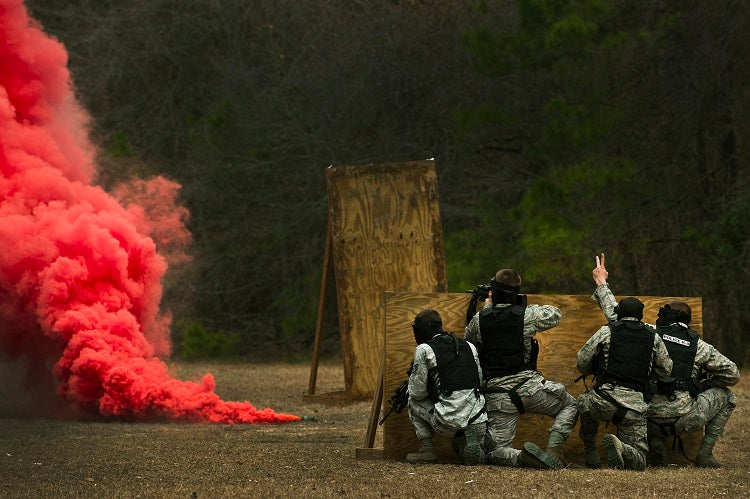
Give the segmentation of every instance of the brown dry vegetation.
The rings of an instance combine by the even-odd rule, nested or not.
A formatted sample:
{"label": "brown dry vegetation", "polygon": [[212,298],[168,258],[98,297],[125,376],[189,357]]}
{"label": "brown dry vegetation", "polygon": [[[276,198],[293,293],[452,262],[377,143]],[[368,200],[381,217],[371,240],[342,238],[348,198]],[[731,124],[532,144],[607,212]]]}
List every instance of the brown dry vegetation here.
{"label": "brown dry vegetation", "polygon": [[[737,390],[739,405],[714,453],[726,466],[718,470],[673,467],[636,472],[577,468],[551,472],[478,466],[472,467],[446,464],[421,466],[383,460],[367,461],[355,459],[355,448],[363,446],[370,407],[369,401],[336,406],[304,402],[301,395],[307,390],[310,368],[308,364],[183,363],[175,365],[175,375],[186,380],[210,372],[216,377],[218,393],[227,400],[249,400],[258,408],[268,407],[305,416],[314,416],[316,420],[284,425],[255,425],[239,426],[56,419],[0,413],[0,490],[5,497],[287,497],[295,495],[309,497],[348,496],[364,497],[491,496],[550,497],[712,496],[747,497],[750,492],[749,450],[750,387],[745,375]],[[323,363],[318,372],[318,393],[343,390],[343,369],[339,363]],[[0,396],[7,403],[13,392],[0,387]],[[382,446],[382,435],[379,430],[375,447]]]}

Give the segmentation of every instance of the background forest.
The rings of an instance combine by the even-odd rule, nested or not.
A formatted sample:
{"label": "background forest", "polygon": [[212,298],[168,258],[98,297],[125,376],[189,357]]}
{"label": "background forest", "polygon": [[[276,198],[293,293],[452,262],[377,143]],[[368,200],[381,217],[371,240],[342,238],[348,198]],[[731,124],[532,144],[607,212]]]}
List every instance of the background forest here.
{"label": "background forest", "polygon": [[[133,177],[165,176],[181,183],[180,201],[190,212],[192,262],[170,269],[163,306],[173,312],[175,353],[185,358],[233,353],[251,357],[274,349],[303,353],[311,351],[321,277],[327,214],[324,169],[329,165],[376,163],[436,158],[450,291],[462,291],[488,281],[499,266],[519,269],[529,293],[589,294],[592,290],[591,270],[595,253],[605,251],[615,294],[703,296],[705,337],[740,364],[750,359],[743,337],[750,328],[750,315],[743,314],[750,301],[750,181],[748,167],[750,139],[750,4],[741,0],[668,1],[584,0],[129,0],[27,0],[32,15],[67,47],[76,94],[92,116],[91,135],[100,148],[100,184],[108,190]],[[338,332],[334,298],[327,301],[324,353],[337,354]]]}

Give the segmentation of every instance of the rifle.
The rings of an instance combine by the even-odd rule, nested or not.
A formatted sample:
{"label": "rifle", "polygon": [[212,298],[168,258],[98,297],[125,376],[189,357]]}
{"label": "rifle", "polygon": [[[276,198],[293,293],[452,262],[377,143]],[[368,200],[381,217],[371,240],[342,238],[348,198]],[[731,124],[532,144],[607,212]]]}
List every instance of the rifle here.
{"label": "rifle", "polygon": [[[387,418],[392,412],[401,413],[408,404],[409,397],[408,388],[408,379],[402,382],[401,384],[387,400],[390,405],[390,407],[378,424],[382,426]],[[413,370],[413,360],[408,370],[406,371],[407,377],[410,376]]]}
{"label": "rifle", "polygon": [[466,290],[465,293],[471,293],[472,297],[470,301],[467,309],[466,318],[466,323],[468,324],[476,313],[476,308],[479,301],[485,301],[489,297],[489,293],[491,289],[491,284],[478,284],[474,290]]}

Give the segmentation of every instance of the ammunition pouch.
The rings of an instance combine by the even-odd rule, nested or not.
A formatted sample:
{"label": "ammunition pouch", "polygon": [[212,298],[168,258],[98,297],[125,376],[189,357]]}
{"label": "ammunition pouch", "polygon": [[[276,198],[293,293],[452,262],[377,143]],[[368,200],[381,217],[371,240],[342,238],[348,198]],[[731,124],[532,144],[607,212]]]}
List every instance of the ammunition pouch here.
{"label": "ammunition pouch", "polygon": [[655,380],[650,380],[650,384],[655,382],[656,386],[656,393],[662,394],[666,396],[669,401],[672,401],[676,399],[675,391],[677,387],[676,379],[672,377],[660,377]]}
{"label": "ammunition pouch", "polygon": [[696,398],[701,391],[700,383],[697,379],[693,378],[686,380],[680,379],[675,381],[675,390],[685,391],[689,392],[692,398]]}
{"label": "ammunition pouch", "polygon": [[693,378],[689,379],[677,379],[673,377],[660,377],[655,380],[651,379],[650,383],[655,383],[657,388],[655,393],[664,394],[670,402],[676,399],[676,392],[683,391],[689,392],[690,396],[695,399],[702,390],[699,381]]}

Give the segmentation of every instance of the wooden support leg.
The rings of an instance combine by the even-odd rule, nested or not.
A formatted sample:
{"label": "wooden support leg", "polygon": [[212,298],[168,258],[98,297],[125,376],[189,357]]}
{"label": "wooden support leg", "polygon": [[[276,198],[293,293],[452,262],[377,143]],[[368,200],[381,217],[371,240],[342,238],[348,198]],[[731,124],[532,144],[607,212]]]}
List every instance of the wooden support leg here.
{"label": "wooden support leg", "polygon": [[357,459],[383,459],[383,449],[373,449],[374,445],[381,408],[384,389],[385,348],[383,348],[383,353],[381,360],[375,393],[373,398],[364,445],[363,449],[358,447],[355,451]]}
{"label": "wooden support leg", "polygon": [[332,237],[330,219],[327,226],[326,244],[324,252],[324,256],[317,318],[311,369],[308,388],[308,395],[315,395],[317,373],[319,358],[320,340],[326,300],[328,275],[331,256]]}

